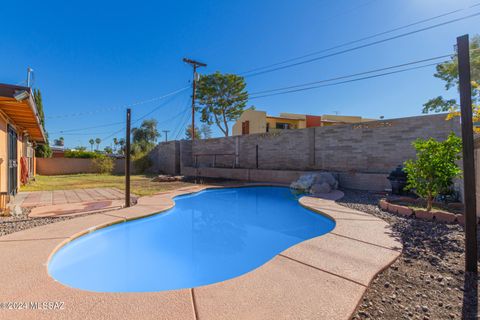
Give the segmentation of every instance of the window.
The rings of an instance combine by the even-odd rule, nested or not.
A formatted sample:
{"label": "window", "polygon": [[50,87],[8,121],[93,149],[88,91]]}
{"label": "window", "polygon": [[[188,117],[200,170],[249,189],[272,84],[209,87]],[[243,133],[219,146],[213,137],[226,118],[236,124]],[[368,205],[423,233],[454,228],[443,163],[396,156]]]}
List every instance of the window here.
{"label": "window", "polygon": [[290,124],[288,123],[283,123],[277,122],[276,125],[276,129],[290,129]]}

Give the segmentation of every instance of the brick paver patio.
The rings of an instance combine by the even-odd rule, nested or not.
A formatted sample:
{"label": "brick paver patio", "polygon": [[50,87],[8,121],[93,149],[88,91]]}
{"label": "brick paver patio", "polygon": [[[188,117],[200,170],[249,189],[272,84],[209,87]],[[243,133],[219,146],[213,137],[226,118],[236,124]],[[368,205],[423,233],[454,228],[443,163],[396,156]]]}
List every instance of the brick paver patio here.
{"label": "brick paver patio", "polygon": [[88,202],[111,200],[119,200],[124,199],[124,192],[115,188],[95,188],[93,189],[84,189],[62,190],[45,191],[25,192],[21,192],[15,197],[14,204],[24,208],[29,208],[43,206],[67,204],[73,203]]}

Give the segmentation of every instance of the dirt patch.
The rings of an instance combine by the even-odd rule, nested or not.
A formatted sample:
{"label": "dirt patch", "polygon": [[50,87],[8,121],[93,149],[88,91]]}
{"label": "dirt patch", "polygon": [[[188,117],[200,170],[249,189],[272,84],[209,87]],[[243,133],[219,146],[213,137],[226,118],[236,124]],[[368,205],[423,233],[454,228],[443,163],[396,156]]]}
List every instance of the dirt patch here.
{"label": "dirt patch", "polygon": [[377,204],[382,195],[358,191],[344,190],[345,197],[337,201],[339,204],[368,213],[383,219],[391,225],[394,232],[402,241],[404,249],[400,258],[392,265],[376,277],[368,289],[353,318],[359,319],[477,319],[478,306],[477,279],[470,275],[464,276],[464,232],[460,226],[426,221],[394,215],[379,209]]}

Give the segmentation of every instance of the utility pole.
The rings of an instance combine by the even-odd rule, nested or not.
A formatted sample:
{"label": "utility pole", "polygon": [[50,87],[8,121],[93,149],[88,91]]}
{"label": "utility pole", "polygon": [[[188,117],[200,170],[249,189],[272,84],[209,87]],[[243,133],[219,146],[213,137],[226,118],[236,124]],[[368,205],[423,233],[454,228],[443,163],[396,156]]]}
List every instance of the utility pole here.
{"label": "utility pole", "polygon": [[461,109],[461,122],[463,149],[464,184],[465,220],[465,268],[467,272],[477,274],[477,238],[476,193],[474,147],[473,125],[472,114],[472,99],[470,65],[470,53],[469,36],[465,35],[457,38],[459,84],[459,88]]}
{"label": "utility pole", "polygon": [[192,142],[194,141],[195,137],[195,104],[196,86],[197,76],[196,69],[199,67],[204,67],[208,66],[204,63],[203,63],[193,60],[184,57],[183,61],[193,66],[193,80],[192,107]]}
{"label": "utility pole", "polygon": [[27,87],[30,87],[31,86],[32,74],[34,70],[32,68],[28,67],[27,68]]}
{"label": "utility pole", "polygon": [[168,135],[168,132],[171,132],[168,130],[163,130],[162,132],[166,133],[165,134],[165,142],[168,142],[168,137],[167,139]]}
{"label": "utility pole", "polygon": [[127,109],[126,118],[126,138],[125,171],[125,207],[130,207],[130,157],[130,153],[131,145],[130,147],[131,125],[131,109],[129,108]]}

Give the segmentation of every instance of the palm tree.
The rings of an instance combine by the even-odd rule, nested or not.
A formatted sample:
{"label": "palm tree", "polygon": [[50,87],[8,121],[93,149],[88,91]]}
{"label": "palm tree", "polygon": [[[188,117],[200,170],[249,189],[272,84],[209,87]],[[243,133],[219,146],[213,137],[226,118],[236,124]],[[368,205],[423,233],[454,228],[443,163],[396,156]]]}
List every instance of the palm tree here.
{"label": "palm tree", "polygon": [[117,149],[117,147],[119,143],[117,138],[113,138],[114,148],[113,150],[116,151]]}
{"label": "palm tree", "polygon": [[100,138],[96,138],[95,140],[96,146],[97,144],[96,150],[100,149],[99,148],[99,144],[101,143],[101,139]]}
{"label": "palm tree", "polygon": [[90,139],[89,142],[91,146],[91,151],[93,151],[93,147],[95,143],[95,140],[94,139]]}
{"label": "palm tree", "polygon": [[123,154],[124,154],[124,146],[126,142],[124,138],[120,138],[122,139],[119,139],[118,143],[120,146],[120,152],[118,153]]}

